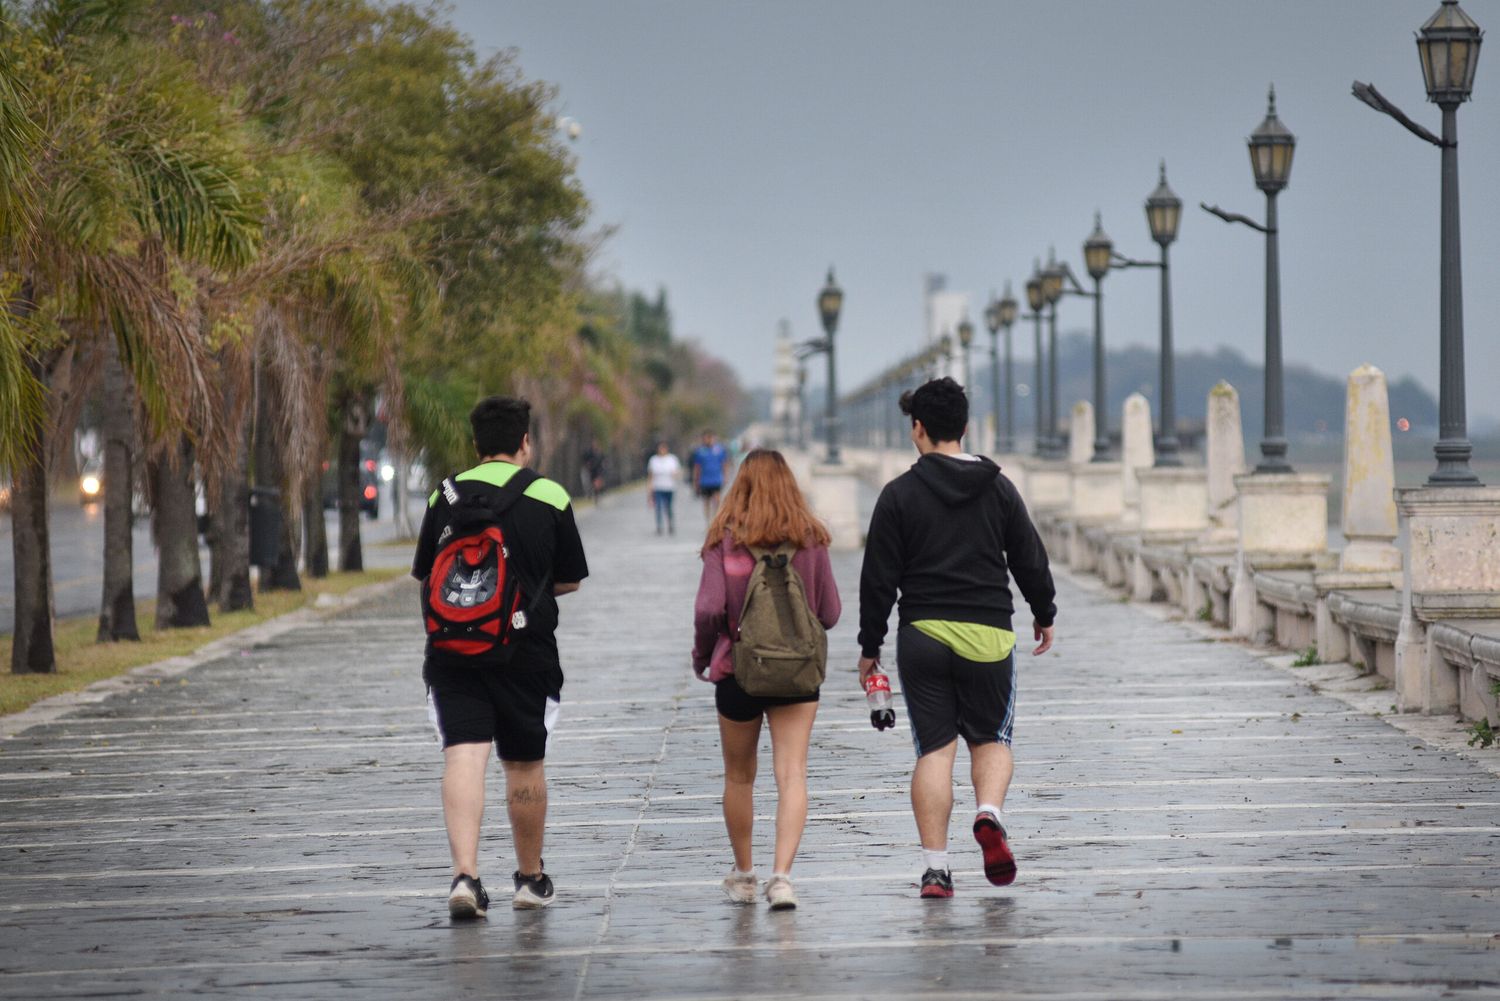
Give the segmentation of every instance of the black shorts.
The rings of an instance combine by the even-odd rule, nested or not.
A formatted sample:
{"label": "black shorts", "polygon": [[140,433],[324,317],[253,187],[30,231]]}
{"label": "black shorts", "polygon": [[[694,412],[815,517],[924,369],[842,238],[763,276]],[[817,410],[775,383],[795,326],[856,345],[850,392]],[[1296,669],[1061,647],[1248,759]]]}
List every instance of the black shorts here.
{"label": "black shorts", "polygon": [[897,637],[897,666],[917,756],[941,749],[961,735],[969,744],[1011,743],[1015,700],[1015,652],[998,662],[980,663],[962,658],[945,645],[910,625],[901,625]]}
{"label": "black shorts", "polygon": [[549,739],[558,717],[563,676],[559,667],[527,672],[475,666],[448,666],[429,664],[425,671],[429,715],[443,748],[462,743],[494,743],[501,760],[519,762],[544,760]]}
{"label": "black shorts", "polygon": [[808,695],[784,697],[754,696],[746,693],[732,675],[715,683],[715,703],[719,714],[734,722],[749,722],[758,720],[768,708],[779,706],[819,701],[819,692]]}
{"label": "black shorts", "polygon": [[703,499],[708,499],[717,496],[722,490],[722,484],[713,484],[711,485],[700,485],[697,489],[698,496]]}

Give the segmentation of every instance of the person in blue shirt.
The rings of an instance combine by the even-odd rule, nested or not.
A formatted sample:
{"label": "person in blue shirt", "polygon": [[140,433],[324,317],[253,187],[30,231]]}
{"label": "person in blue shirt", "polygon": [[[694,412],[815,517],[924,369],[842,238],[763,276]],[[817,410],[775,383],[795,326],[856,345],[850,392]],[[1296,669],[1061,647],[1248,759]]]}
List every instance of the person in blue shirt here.
{"label": "person in blue shirt", "polygon": [[694,491],[703,501],[705,518],[711,520],[718,509],[720,495],[732,469],[732,462],[725,446],[719,443],[712,429],[705,429],[702,434],[702,443],[691,454],[692,483]]}

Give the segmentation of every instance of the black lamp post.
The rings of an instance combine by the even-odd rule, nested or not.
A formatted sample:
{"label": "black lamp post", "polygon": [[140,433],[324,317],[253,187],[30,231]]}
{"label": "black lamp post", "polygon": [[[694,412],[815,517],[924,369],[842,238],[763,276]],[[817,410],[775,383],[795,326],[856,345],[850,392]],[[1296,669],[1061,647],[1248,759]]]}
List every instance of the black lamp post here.
{"label": "black lamp post", "polygon": [[1035,401],[1035,433],[1034,454],[1040,457],[1045,456],[1045,435],[1043,379],[1043,343],[1042,322],[1044,317],[1041,309],[1045,302],[1042,289],[1043,285],[1039,260],[1035,261],[1033,273],[1024,286],[1028,305],[1031,311],[1030,318],[1034,320],[1035,343],[1035,356],[1033,390]]}
{"label": "black lamp post", "polygon": [[1094,307],[1094,357],[1093,388],[1096,430],[1092,458],[1094,462],[1108,461],[1110,448],[1108,429],[1105,359],[1102,312],[1102,279],[1109,271],[1113,254],[1113,243],[1102,229],[1101,217],[1096,213],[1094,230],[1085,241],[1083,247],[1085,266],[1094,283],[1093,299]]}
{"label": "black lamp post", "polygon": [[799,450],[806,449],[805,396],[805,387],[807,378],[806,360],[800,357],[798,361],[797,380],[796,446]]}
{"label": "black lamp post", "polygon": [[822,348],[827,358],[827,395],[825,415],[827,448],[826,463],[833,466],[840,462],[835,353],[835,335],[844,293],[835,282],[833,268],[830,266],[825,284],[818,294],[817,305],[826,337]]}
{"label": "black lamp post", "polygon": [[1176,238],[1180,221],[1181,201],[1167,184],[1164,160],[1161,165],[1159,184],[1147,198],[1145,208],[1152,239],[1160,246],[1161,313],[1159,431],[1155,452],[1155,465],[1159,467],[1173,467],[1182,465],[1176,431],[1174,385],[1174,366],[1172,337],[1168,247]]}
{"label": "black lamp post", "polygon": [[1062,441],[1058,411],[1058,367],[1057,304],[1062,295],[1066,270],[1055,260],[1055,254],[1049,247],[1049,259],[1047,267],[1041,273],[1043,298],[1048,307],[1049,342],[1048,347],[1047,422],[1046,456],[1050,458],[1059,458],[1066,454]]}
{"label": "black lamp post", "polygon": [[[995,426],[993,444],[995,454],[1007,454],[1014,449],[1013,426],[1013,397],[1011,327],[1016,318],[1017,306],[1008,280],[1003,297],[997,301],[993,298],[986,310],[986,324],[991,336],[990,352],[992,397],[992,413]],[[1002,328],[1005,333],[1005,411],[1003,425],[1001,419],[1000,400],[999,332]]]}
{"label": "black lamp post", "polygon": [[1260,447],[1262,456],[1255,473],[1288,473],[1294,471],[1286,458],[1288,445],[1284,429],[1284,393],[1279,276],[1279,235],[1276,197],[1288,182],[1295,146],[1295,138],[1276,116],[1274,87],[1269,91],[1267,116],[1247,140],[1256,185],[1267,195],[1266,221],[1263,226],[1242,215],[1224,212],[1216,206],[1202,206],[1207,211],[1229,222],[1241,222],[1266,235],[1265,313],[1264,426]]}
{"label": "black lamp post", "polygon": [[1440,8],[1419,30],[1417,41],[1429,102],[1438,104],[1442,115],[1441,138],[1414,122],[1370,85],[1356,81],[1352,86],[1355,97],[1397,120],[1415,135],[1441,148],[1440,241],[1440,354],[1439,439],[1434,448],[1438,468],[1428,477],[1428,486],[1480,484],[1469,463],[1473,447],[1467,437],[1466,418],[1456,116],[1457,107],[1471,95],[1483,32],[1454,0],[1444,0]]}
{"label": "black lamp post", "polygon": [[966,389],[972,378],[971,361],[971,347],[974,336],[974,326],[966,315],[960,322],[957,329],[958,341],[962,351],[962,371],[963,381]]}

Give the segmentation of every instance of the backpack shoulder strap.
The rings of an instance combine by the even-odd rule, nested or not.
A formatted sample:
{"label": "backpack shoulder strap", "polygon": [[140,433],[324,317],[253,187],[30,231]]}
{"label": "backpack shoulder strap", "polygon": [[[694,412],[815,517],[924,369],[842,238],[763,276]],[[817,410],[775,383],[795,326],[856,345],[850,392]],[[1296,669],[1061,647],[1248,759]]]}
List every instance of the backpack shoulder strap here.
{"label": "backpack shoulder strap", "polygon": [[540,474],[528,467],[520,467],[501,489],[499,497],[496,502],[495,506],[497,513],[503,513],[517,501],[533,483],[541,479]]}

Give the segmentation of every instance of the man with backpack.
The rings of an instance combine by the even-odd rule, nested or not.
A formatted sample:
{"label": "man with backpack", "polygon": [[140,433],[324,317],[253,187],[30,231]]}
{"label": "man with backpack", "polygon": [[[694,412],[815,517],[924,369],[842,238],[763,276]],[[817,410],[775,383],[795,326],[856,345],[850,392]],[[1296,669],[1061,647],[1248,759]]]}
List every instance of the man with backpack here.
{"label": "man with backpack", "polygon": [[969,416],[967,397],[954,379],[933,380],[900,398],[901,411],[911,418],[911,438],[920,455],[915,466],[885,486],[871,515],[861,576],[859,669],[862,683],[877,666],[891,608],[898,598],[897,664],[917,756],[910,795],[926,864],[919,895],[930,899],[954,895],[946,851],[953,802],[952,775],[959,735],[969,746],[976,810],[973,831],[983,853],[985,874],[993,885],[1006,886],[1016,878],[1016,864],[999,817],[1013,772],[1011,742],[1016,692],[1012,596],[1006,578],[1013,577],[1031,609],[1038,656],[1052,646],[1055,592],[1044,547],[1014,486],[990,459],[965,453],[960,444]]}
{"label": "man with backpack", "polygon": [[558,614],[556,596],[576,591],[589,572],[568,494],[560,485],[525,468],[531,456],[530,405],[526,400],[495,396],[481,401],[469,415],[478,465],[447,480],[430,496],[411,573],[422,583],[423,620],[428,634],[424,671],[429,713],[444,749],[443,804],[454,875],[447,904],[453,918],[484,917],[489,898],[479,878],[478,850],[489,749],[494,744],[506,775],[507,806],[516,857],[513,904],[518,910],[550,905],[555,889],[543,870],[542,847],[547,801],[544,761],[548,740],[558,717],[563,679],[555,636]]}

